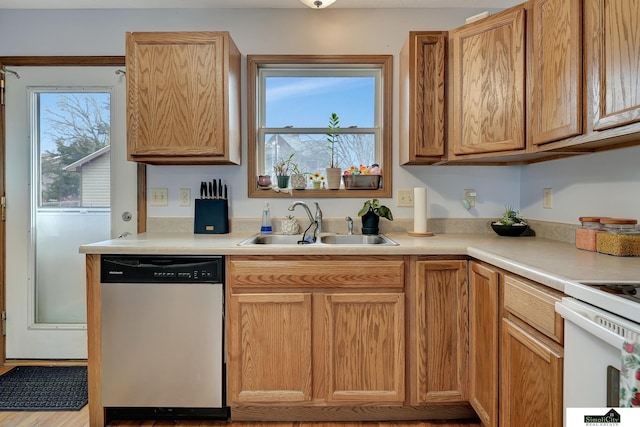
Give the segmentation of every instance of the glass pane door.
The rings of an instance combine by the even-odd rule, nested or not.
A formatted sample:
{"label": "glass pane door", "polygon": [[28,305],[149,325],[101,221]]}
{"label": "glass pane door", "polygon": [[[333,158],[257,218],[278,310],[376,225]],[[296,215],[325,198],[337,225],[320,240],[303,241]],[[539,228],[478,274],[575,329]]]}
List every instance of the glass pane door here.
{"label": "glass pane door", "polygon": [[20,76],[19,80],[9,77],[6,81],[6,248],[6,358],[11,359],[81,359],[87,357],[85,255],[78,251],[81,245],[137,232],[137,165],[126,160],[126,124],[125,79],[118,67],[77,67],[14,67]]}
{"label": "glass pane door", "polygon": [[32,138],[33,185],[32,236],[33,240],[32,249],[35,261],[35,323],[86,324],[86,302],[84,298],[84,258],[78,254],[78,247],[84,243],[110,239],[110,171],[111,93],[104,89],[78,88],[73,91],[68,88],[38,88],[30,90]]}

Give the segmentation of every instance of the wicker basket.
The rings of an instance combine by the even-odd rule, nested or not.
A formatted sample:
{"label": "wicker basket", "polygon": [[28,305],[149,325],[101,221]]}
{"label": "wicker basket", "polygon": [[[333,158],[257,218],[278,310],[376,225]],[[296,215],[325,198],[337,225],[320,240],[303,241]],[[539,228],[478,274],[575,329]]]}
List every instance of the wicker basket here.
{"label": "wicker basket", "polygon": [[343,175],[343,178],[345,189],[357,190],[376,189],[380,188],[381,175]]}

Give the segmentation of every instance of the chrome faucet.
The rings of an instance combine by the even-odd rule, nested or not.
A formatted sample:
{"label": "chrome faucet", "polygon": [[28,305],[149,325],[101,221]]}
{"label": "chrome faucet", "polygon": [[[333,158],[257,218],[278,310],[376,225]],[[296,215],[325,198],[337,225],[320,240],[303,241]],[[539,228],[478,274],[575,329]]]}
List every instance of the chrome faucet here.
{"label": "chrome faucet", "polygon": [[323,214],[318,202],[314,202],[315,204],[316,209],[315,214],[315,220],[317,224],[317,232],[318,234],[322,233],[323,227]]}
{"label": "chrome faucet", "polygon": [[351,217],[349,216],[348,216],[344,218],[347,222],[347,233],[348,235],[352,235],[353,233],[353,221]]}
{"label": "chrome faucet", "polygon": [[[312,214],[307,204],[303,201],[295,201],[289,205],[288,210],[293,211],[298,206],[302,206],[308,216],[310,223],[303,233],[302,240],[298,243],[309,243],[306,239],[306,234],[312,226],[315,226],[313,233],[312,242],[315,243],[317,239],[317,235],[319,227],[318,225],[318,221]],[[316,204],[317,209],[316,214],[316,218],[319,208],[317,202]],[[320,214],[320,219],[322,219],[321,212]]]}

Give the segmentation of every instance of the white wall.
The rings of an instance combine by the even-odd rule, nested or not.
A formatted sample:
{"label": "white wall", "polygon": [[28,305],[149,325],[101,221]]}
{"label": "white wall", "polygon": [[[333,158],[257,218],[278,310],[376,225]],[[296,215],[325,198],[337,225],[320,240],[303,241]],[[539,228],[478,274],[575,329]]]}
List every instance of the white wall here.
{"label": "white wall", "polygon": [[[632,165],[639,152],[636,148],[601,154],[594,158],[569,159],[521,167],[427,167],[421,166],[399,167],[398,162],[398,56],[409,30],[446,30],[462,25],[465,18],[481,11],[477,9],[328,9],[322,10],[298,9],[107,10],[53,11],[0,10],[0,56],[49,55],[124,55],[124,32],[132,31],[228,30],[244,56],[248,54],[365,54],[394,54],[393,140],[394,144],[394,189],[428,186],[428,217],[451,217],[462,218],[499,216],[505,205],[521,206],[524,217],[554,221],[576,222],[579,215],[599,213],[590,208],[591,200],[608,199],[607,209],[619,216],[640,216],[640,202],[629,193],[619,199],[610,198],[612,182],[624,181],[627,189],[637,189],[640,178]],[[224,178],[231,184],[231,215],[238,217],[258,217],[264,200],[246,198],[246,165],[185,167],[161,166],[149,167],[149,187],[169,188],[170,207],[149,207],[149,216],[191,216],[193,208],[178,207],[179,188],[191,188],[194,198],[201,179]],[[321,199],[325,216],[336,217],[356,214],[363,199]],[[474,188],[477,192],[476,208],[465,211],[460,202],[464,188]],[[552,210],[541,209],[542,190],[545,186],[555,188],[555,204]],[[284,216],[290,200],[271,200],[272,216]],[[412,217],[412,209],[395,207],[395,200],[385,200],[397,217]],[[611,176],[604,166],[596,176],[593,163],[615,165],[615,174]],[[244,132],[243,158],[246,163],[246,132]],[[243,85],[243,99],[247,91]],[[243,101],[243,115],[247,105]]]}
{"label": "white wall", "polygon": [[[640,219],[640,147],[627,148],[534,164],[522,167],[521,181],[521,208],[528,216],[536,219],[575,223],[580,216],[608,216]],[[542,209],[542,191],[548,187],[553,189],[553,209]]]}

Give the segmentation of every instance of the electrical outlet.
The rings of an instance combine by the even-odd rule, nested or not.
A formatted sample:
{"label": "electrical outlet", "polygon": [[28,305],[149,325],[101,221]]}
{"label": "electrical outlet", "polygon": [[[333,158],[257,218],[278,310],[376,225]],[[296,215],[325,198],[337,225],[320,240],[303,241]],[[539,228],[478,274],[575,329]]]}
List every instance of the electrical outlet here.
{"label": "electrical outlet", "polygon": [[191,190],[188,188],[181,188],[180,191],[179,195],[180,195],[179,201],[179,205],[185,207],[187,207],[191,205]]}
{"label": "electrical outlet", "polygon": [[544,188],[543,191],[543,208],[546,209],[552,209],[553,205],[553,192],[552,188]]}
{"label": "electrical outlet", "polygon": [[399,189],[398,192],[397,197],[397,201],[396,205],[399,207],[410,207],[414,206],[413,194],[413,190],[409,189]]}
{"label": "electrical outlet", "polygon": [[168,188],[156,188],[154,189],[150,189],[150,206],[168,206]]}

